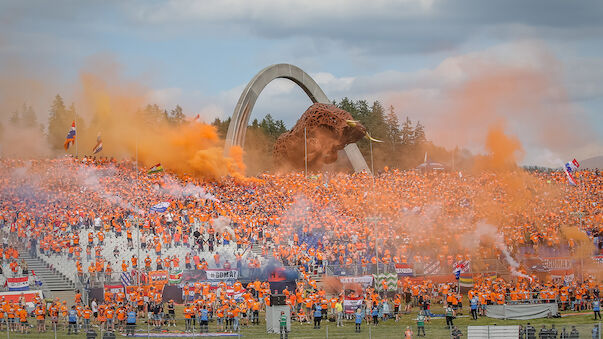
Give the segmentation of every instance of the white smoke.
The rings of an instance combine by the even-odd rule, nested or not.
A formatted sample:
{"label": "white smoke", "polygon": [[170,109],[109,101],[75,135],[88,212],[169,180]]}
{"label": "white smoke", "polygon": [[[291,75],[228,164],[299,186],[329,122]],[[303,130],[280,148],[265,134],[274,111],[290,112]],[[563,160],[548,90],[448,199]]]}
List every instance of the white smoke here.
{"label": "white smoke", "polygon": [[13,176],[14,176],[21,179],[26,177],[27,173],[31,167],[33,165],[32,164],[31,160],[28,160],[24,161],[23,167],[15,167],[13,170]]}
{"label": "white smoke", "polygon": [[209,193],[203,188],[191,183],[187,183],[184,187],[175,179],[167,174],[162,177],[164,182],[163,186],[155,185],[154,188],[157,192],[171,196],[177,198],[195,197],[195,198],[219,202],[219,200],[213,195]]}
{"label": "white smoke", "polygon": [[89,189],[96,193],[104,199],[112,204],[139,214],[145,214],[143,210],[125,201],[119,195],[109,192],[101,183],[101,178],[115,175],[116,169],[114,168],[99,169],[92,167],[80,165],[76,168],[77,178],[82,185],[84,189]]}
{"label": "white smoke", "polygon": [[510,270],[512,275],[525,278],[531,281],[534,280],[530,276],[518,271],[519,264],[511,255],[504,241],[504,237],[495,226],[484,222],[478,222],[474,231],[466,237],[468,241],[467,242],[468,247],[475,248],[478,246],[480,241],[485,237],[492,239],[495,245],[503,254],[506,260],[510,266]]}

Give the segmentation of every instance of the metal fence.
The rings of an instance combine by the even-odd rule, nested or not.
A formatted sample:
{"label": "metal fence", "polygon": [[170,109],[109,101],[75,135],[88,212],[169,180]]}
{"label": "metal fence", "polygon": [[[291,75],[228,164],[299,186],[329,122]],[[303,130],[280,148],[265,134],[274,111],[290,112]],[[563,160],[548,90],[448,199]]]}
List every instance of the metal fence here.
{"label": "metal fence", "polygon": [[601,339],[601,322],[572,323],[560,319],[558,323],[549,321],[545,322],[541,319],[533,321],[501,321],[495,325],[473,326],[465,320],[463,325],[446,326],[444,319],[432,319],[419,328],[415,322],[403,321],[397,322],[393,319],[381,319],[376,325],[371,320],[363,319],[360,325],[356,326],[354,320],[345,320],[342,326],[337,326],[336,322],[329,319],[323,320],[318,327],[312,321],[302,324],[292,320],[289,332],[277,333],[268,333],[264,319],[259,319],[258,324],[254,324],[251,317],[241,317],[219,320],[213,315],[206,323],[195,317],[187,319],[179,315],[173,319],[166,315],[158,317],[152,314],[138,317],[135,324],[116,321],[100,323],[95,320],[78,319],[74,324],[60,320],[55,324],[49,319],[45,320],[43,325],[36,320],[23,324],[18,321],[13,324],[2,323],[0,338],[4,335],[8,338],[106,338],[122,337],[132,333],[136,337],[177,337],[192,338],[205,336],[247,338],[333,338],[405,338],[406,332],[410,332],[412,338],[418,338],[420,334],[427,338],[460,338],[465,339],[508,338],[532,339],[551,338],[582,338]]}

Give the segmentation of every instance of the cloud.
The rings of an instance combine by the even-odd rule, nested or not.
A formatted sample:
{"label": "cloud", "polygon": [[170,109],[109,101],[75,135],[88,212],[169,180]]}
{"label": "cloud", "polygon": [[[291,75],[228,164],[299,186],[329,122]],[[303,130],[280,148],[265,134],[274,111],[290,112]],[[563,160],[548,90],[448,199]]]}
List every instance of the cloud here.
{"label": "cloud", "polygon": [[[392,70],[363,76],[349,77],[338,77],[331,73],[321,72],[311,74],[330,99],[339,99],[347,96],[353,99],[381,100],[385,105],[394,105],[401,119],[407,116],[426,125],[429,138],[446,147],[462,146],[478,152],[482,152],[487,129],[489,125],[505,120],[507,129],[521,140],[526,151],[525,163],[557,166],[560,159],[570,156],[581,157],[581,154],[590,154],[603,143],[595,128],[589,125],[588,110],[579,103],[586,98],[593,96],[598,97],[603,86],[603,77],[596,76],[600,70],[593,70],[594,75],[589,74],[577,58],[563,63],[540,41],[519,41],[446,58],[434,67],[408,72]],[[304,93],[289,80],[280,79],[269,84],[259,97],[253,115],[259,117],[269,113],[291,126],[310,103]],[[221,93],[214,105],[221,107],[225,117],[229,116],[245,84],[241,84],[235,88]],[[588,65],[596,67],[603,59],[590,59]]]}
{"label": "cloud", "polygon": [[196,27],[195,34],[217,34],[249,35],[267,39],[285,39],[293,37],[310,37],[316,41],[329,41],[323,45],[352,50],[359,50],[360,54],[375,55],[386,53],[425,53],[454,49],[470,39],[485,32],[502,40],[534,37],[568,40],[596,38],[603,32],[603,22],[599,19],[603,13],[603,3],[595,0],[576,2],[557,0],[524,2],[520,0],[492,1],[467,0],[463,1],[420,0],[334,1],[313,0],[297,1],[265,0],[254,1],[238,0],[221,1],[217,0],[200,1],[184,0],[173,0],[153,3],[145,2],[130,2],[125,7],[133,20],[142,24],[168,26],[175,23],[189,27]]}

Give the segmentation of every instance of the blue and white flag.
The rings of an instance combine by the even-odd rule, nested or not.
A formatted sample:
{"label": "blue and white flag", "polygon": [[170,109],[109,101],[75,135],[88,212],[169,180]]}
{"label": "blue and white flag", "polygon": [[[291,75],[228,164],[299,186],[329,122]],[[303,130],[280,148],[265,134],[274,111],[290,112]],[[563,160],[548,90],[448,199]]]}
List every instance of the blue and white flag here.
{"label": "blue and white flag", "polygon": [[124,287],[131,286],[132,284],[132,277],[130,273],[126,272],[122,272],[121,275],[120,279]]}
{"label": "blue and white flag", "polygon": [[168,202],[161,202],[151,207],[150,210],[151,212],[164,213],[170,205],[170,203]]}

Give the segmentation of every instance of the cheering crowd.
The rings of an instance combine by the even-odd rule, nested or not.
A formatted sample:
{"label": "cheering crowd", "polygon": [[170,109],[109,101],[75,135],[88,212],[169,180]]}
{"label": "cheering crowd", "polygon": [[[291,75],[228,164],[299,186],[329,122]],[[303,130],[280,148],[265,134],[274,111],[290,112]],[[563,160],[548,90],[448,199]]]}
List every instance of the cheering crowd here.
{"label": "cheering crowd", "polygon": [[[576,171],[577,186],[568,185],[563,172],[449,172],[425,173],[384,169],[374,177],[369,174],[265,174],[255,178],[225,178],[210,182],[188,176],[163,173],[150,174],[132,162],[104,158],[64,159],[47,160],[1,160],[0,187],[3,198],[0,202],[0,226],[14,238],[2,248],[3,261],[20,271],[17,246],[50,258],[62,258],[81,276],[87,275],[92,279],[122,271],[180,268],[190,269],[229,268],[259,270],[271,259],[300,271],[297,289],[285,292],[299,322],[330,316],[343,318],[343,298],[353,294],[364,299],[364,316],[373,319],[394,318],[416,306],[428,312],[430,303],[444,303],[462,311],[460,292],[451,284],[400,278],[393,293],[379,293],[371,287],[348,290],[319,286],[313,272],[330,266],[359,275],[373,272],[376,265],[393,273],[394,264],[409,264],[417,274],[427,273],[427,267],[439,267],[431,273],[450,273],[455,262],[470,261],[474,271],[492,271],[491,262],[503,262],[504,277],[479,275],[467,298],[475,301],[476,314],[486,304],[535,299],[557,301],[565,309],[591,309],[599,296],[600,277],[583,274],[580,280],[567,281],[534,275],[527,267],[514,265],[506,256],[518,259],[555,256],[584,257],[600,254],[603,242],[602,177],[598,171]],[[191,330],[196,318],[204,327],[208,318],[216,317],[219,329],[236,331],[240,324],[256,323],[257,313],[269,303],[270,289],[264,278],[243,287],[240,282],[197,293],[205,287],[198,285],[191,299],[185,291],[184,315]],[[126,324],[130,313],[157,314],[157,326],[174,313],[174,307],[162,302],[160,292],[144,287],[85,306],[78,300],[75,310],[80,319],[93,319],[108,328]],[[165,212],[153,212],[153,207],[167,201]],[[112,243],[127,242],[127,255]]]}

